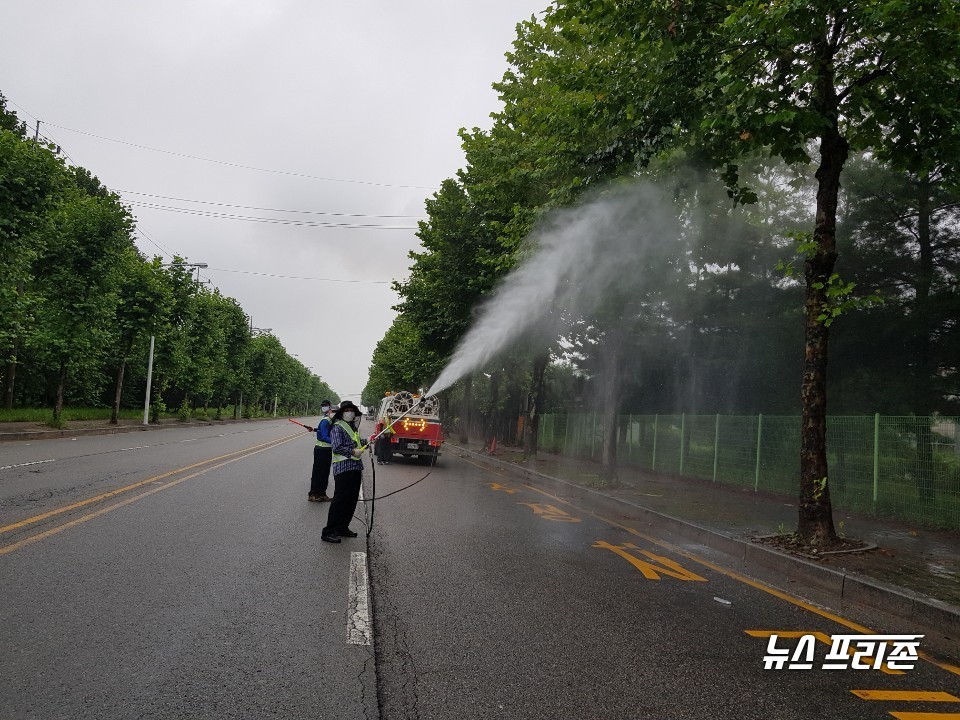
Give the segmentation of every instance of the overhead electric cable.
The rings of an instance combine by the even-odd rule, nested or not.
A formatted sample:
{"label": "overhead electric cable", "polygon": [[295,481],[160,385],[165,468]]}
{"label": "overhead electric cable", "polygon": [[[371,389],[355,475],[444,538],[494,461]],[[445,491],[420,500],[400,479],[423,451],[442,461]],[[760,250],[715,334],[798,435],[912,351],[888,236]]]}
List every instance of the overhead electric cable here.
{"label": "overhead electric cable", "polygon": [[396,215],[362,214],[289,209],[269,208],[193,199],[168,196],[128,190],[115,190],[119,193],[160,199],[222,207],[271,212],[305,214],[339,217],[388,219],[407,219],[424,218],[426,215]]}
{"label": "overhead electric cable", "polygon": [[329,223],[307,220],[291,220],[279,218],[259,217],[216,212],[217,211],[188,208],[181,208],[133,200],[125,200],[125,204],[135,207],[159,210],[203,217],[219,219],[241,220],[251,222],[296,226],[360,229],[397,230],[418,230],[416,226],[402,226],[371,224],[337,223]]}
{"label": "overhead electric cable", "polygon": [[237,168],[324,181],[394,188],[428,190],[437,190],[437,187],[384,183],[378,182],[317,176],[304,173],[252,166],[182,153],[143,145],[71,128],[57,124],[44,121],[44,123],[60,129],[95,138],[128,146],[169,155]]}
{"label": "overhead electric cable", "polygon": [[18,108],[23,112],[28,115],[35,120],[40,120],[40,119],[15,102],[9,98],[5,99],[13,105],[14,105]]}
{"label": "overhead electric cable", "polygon": [[275,278],[317,281],[368,284],[388,284],[392,281],[378,281],[328,278],[293,276],[260,272],[217,268],[207,268],[206,271],[213,271],[253,275]]}
{"label": "overhead electric cable", "polygon": [[143,230],[139,225],[139,220],[137,220],[136,229],[141,235],[161,251],[161,253],[169,257],[171,260],[177,256],[177,254],[162,246]]}

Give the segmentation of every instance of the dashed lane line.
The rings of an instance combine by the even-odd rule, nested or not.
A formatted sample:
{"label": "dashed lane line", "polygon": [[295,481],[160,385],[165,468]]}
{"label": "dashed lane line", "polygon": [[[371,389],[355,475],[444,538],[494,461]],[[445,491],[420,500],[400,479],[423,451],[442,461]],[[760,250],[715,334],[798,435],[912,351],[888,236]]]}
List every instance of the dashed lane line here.
{"label": "dashed lane line", "polygon": [[47,460],[42,460],[22,463],[0,467],[0,470],[5,470],[36,465],[47,463],[55,462],[57,459],[45,459]]}

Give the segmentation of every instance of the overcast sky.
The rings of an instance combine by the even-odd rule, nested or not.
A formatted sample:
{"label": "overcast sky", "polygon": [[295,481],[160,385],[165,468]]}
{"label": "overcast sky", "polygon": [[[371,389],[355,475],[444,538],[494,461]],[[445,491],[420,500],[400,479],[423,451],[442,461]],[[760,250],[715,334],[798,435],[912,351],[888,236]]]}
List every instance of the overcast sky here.
{"label": "overcast sky", "polygon": [[[388,283],[408,275],[408,252],[419,247],[414,231],[426,197],[464,164],[457,131],[461,127],[490,127],[489,114],[500,107],[490,84],[502,78],[516,23],[546,8],[548,0],[321,2],[314,0],[168,0],[159,4],[121,0],[5,0],[0,17],[0,91],[32,130],[39,117],[41,134],[60,144],[73,162],[85,167],[135,205],[141,251],[170,260],[173,253],[210,265],[201,275],[242,304],[258,328],[271,328],[284,346],[346,398],[360,399],[374,347],[393,320],[396,298]],[[210,213],[314,223],[384,226],[376,228],[322,227],[211,217]],[[272,277],[250,273],[361,281],[348,283]],[[146,205],[191,210],[191,215]],[[281,213],[250,208],[300,211]]]}

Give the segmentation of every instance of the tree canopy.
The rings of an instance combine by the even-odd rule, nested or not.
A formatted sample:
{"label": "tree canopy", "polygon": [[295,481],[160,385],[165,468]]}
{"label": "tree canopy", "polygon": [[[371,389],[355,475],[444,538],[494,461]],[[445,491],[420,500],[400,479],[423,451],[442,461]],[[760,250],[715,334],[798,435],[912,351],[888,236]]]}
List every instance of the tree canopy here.
{"label": "tree canopy", "polygon": [[[572,321],[560,337],[545,342],[557,367],[569,367],[596,390],[565,398],[566,410],[580,409],[617,375],[615,409],[636,411],[802,412],[799,533],[814,544],[833,541],[825,436],[828,386],[834,408],[926,414],[954,409],[957,402],[957,268],[956,171],[960,145],[960,10],[955,2],[758,2],[717,3],[557,0],[539,16],[519,24],[505,75],[495,86],[503,103],[489,130],[461,130],[467,165],[433,197],[419,235],[425,250],[414,254],[410,279],[398,286],[400,316],[374,359],[370,378],[408,379],[389,358],[408,355],[421,361],[419,377],[435,375],[471,323],[471,311],[522,257],[533,226],[554,207],[575,206],[588,190],[643,176],[674,187],[674,212],[686,223],[670,263],[652,269],[666,282],[644,302],[631,295],[614,301],[610,317],[629,314],[632,326],[615,344],[600,315],[578,316],[574,308],[555,308]],[[535,376],[504,356],[474,378],[487,386],[458,385],[450,393],[504,413],[522,414],[536,388]],[[627,362],[604,363],[612,342]],[[827,380],[827,356],[833,356],[842,374]],[[840,328],[836,349],[827,344],[833,327]],[[398,323],[413,328],[395,334]],[[515,347],[514,358],[531,351]]]}

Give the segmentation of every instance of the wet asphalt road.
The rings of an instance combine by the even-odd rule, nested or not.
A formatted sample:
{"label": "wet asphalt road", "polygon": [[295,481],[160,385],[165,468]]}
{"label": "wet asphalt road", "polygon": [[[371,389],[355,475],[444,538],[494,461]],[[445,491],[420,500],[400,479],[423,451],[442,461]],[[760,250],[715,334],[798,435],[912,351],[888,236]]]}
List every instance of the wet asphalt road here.
{"label": "wet asphalt road", "polygon": [[[383,720],[418,718],[583,718],[723,718],[738,719],[889,718],[891,712],[950,711],[952,703],[860,699],[852,690],[948,691],[960,696],[960,677],[923,662],[902,676],[873,671],[764,671],[762,661],[768,640],[750,635],[746,631],[817,631],[829,636],[850,629],[696,562],[648,537],[629,532],[628,509],[556,483],[521,480],[477,465],[449,447],[440,465],[425,481],[378,504],[370,551],[381,711]],[[378,495],[423,477],[424,468],[396,463],[379,470]],[[820,644],[815,654],[821,664],[829,646]],[[958,720],[923,715],[908,720]]]}
{"label": "wet asphalt road", "polygon": [[[350,644],[351,554],[368,550],[362,536],[335,546],[319,542],[327,506],[305,502],[312,438],[287,422],[272,422],[0,445],[0,717],[7,718],[685,718],[889,718],[893,712],[957,713],[960,704],[910,700],[863,700],[853,690],[940,691],[960,695],[960,677],[923,662],[901,676],[872,671],[764,671],[766,640],[747,631],[847,632],[844,626],[724,574],[667,545],[631,524],[628,511],[547,481],[528,482],[480,467],[450,448],[425,481],[377,503],[369,549],[374,645]],[[378,496],[422,479],[428,468],[397,461],[377,469]]]}
{"label": "wet asphalt road", "polygon": [[[0,535],[0,554],[14,542],[29,542],[0,556],[0,718],[74,718],[376,718],[376,703],[372,647],[346,643],[351,550],[365,551],[361,538],[335,547],[319,542],[327,506],[305,502],[313,444],[308,434],[283,421],[213,428],[170,430],[0,446],[0,466],[54,457],[54,462],[0,471],[0,522],[5,526],[195,463],[292,436],[289,442],[246,456],[229,456]],[[143,492],[151,495],[87,520],[82,519]],[[211,467],[206,473],[167,487],[163,485]],[[78,520],[83,521],[46,537],[41,535]]]}

